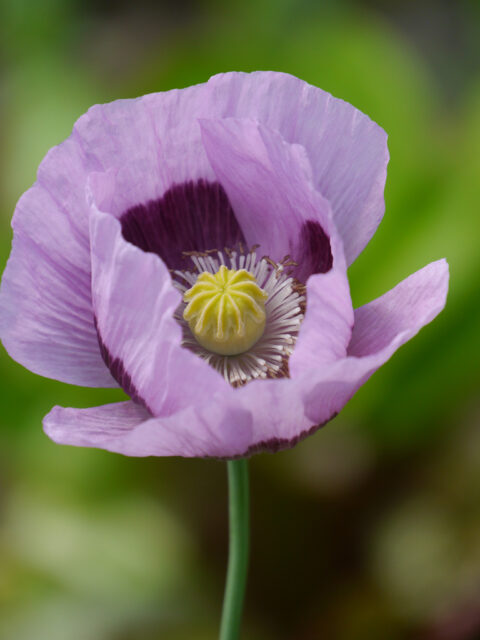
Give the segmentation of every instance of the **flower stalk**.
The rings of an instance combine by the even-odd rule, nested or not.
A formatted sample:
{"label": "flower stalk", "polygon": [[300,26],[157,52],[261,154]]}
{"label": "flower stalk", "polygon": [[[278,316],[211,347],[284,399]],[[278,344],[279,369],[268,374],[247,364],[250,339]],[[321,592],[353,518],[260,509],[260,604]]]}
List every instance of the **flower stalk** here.
{"label": "flower stalk", "polygon": [[239,640],[248,567],[249,547],[249,496],[248,463],[247,459],[228,460],[229,508],[229,551],[227,575],[224,598],[219,640]]}

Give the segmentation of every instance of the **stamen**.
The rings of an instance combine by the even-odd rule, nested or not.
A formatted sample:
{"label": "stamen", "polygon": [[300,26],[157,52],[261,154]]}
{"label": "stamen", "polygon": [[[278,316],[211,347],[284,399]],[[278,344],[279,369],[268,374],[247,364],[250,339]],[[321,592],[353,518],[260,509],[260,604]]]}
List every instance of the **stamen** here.
{"label": "stamen", "polygon": [[[259,288],[264,291],[267,297],[264,303],[265,319],[265,327],[263,333],[252,346],[240,353],[229,355],[217,353],[201,344],[192,333],[191,326],[184,316],[187,305],[183,301],[174,315],[183,328],[183,345],[204,359],[215,368],[234,386],[242,385],[253,379],[288,377],[288,359],[293,350],[301,323],[304,317],[306,301],[305,294],[305,286],[290,276],[288,268],[296,265],[288,256],[280,263],[276,263],[267,257],[257,258],[255,245],[248,253],[227,249],[223,251],[199,253],[193,252],[189,254],[195,270],[172,270],[173,283],[183,295],[195,285],[201,273],[216,275],[222,266],[227,270],[236,271],[243,269],[252,275]],[[238,306],[238,298],[234,299]]]}

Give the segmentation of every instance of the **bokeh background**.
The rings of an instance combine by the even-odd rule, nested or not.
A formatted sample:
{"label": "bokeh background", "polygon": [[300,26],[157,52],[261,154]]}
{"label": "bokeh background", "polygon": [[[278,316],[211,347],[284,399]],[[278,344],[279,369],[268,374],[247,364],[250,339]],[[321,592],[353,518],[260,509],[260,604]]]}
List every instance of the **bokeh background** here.
{"label": "bokeh background", "polygon": [[[74,121],[92,104],[202,82],[218,71],[268,69],[288,71],[358,106],[388,131],[391,156],[386,191],[386,216],[373,240],[349,272],[355,306],[380,295],[416,269],[437,258],[447,257],[451,266],[451,287],[446,311],[383,367],[330,425],[288,452],[252,458],[252,558],[243,637],[252,640],[325,640],[388,639],[463,640],[480,638],[480,218],[480,2],[266,0],[139,2],[96,0],[0,0],[0,264],[7,262],[11,238],[9,223],[17,198],[33,183],[37,166],[48,149],[69,135]],[[216,638],[226,566],[227,524],[225,463],[214,461],[171,459],[130,459],[104,452],[55,446],[42,434],[41,418],[54,405],[87,406],[119,399],[120,392],[75,388],[35,376],[13,363],[2,349],[0,356],[0,639],[5,640],[201,640]]]}

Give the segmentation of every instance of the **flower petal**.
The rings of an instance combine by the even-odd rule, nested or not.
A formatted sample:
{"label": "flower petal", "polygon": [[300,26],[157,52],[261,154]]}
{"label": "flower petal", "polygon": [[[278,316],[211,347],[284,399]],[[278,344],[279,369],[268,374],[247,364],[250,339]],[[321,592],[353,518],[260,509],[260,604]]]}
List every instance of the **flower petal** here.
{"label": "flower petal", "polygon": [[209,99],[204,84],[183,89],[151,94],[135,99],[117,100],[108,104],[95,105],[75,123],[74,134],[88,154],[90,172],[105,172],[112,168],[116,171],[118,184],[122,186],[114,195],[109,211],[118,217],[133,206],[161,198],[173,185],[201,179],[211,180],[214,176],[202,148],[196,116],[208,108]]}
{"label": "flower petal", "polygon": [[186,257],[188,253],[222,249],[226,247],[233,248],[241,245],[245,246],[245,239],[223,188],[218,182],[198,181],[173,185],[161,198],[137,205],[124,212],[120,218],[124,238],[144,251],[153,252],[160,256],[170,269],[184,270],[187,266]]}
{"label": "flower petal", "polygon": [[227,118],[219,120],[200,120],[205,149],[216,175],[227,193],[246,239],[249,245],[260,244],[260,251],[279,263],[287,254],[297,262],[296,277],[304,282],[311,273],[330,270],[333,262],[331,236],[335,231],[332,221],[329,203],[316,191],[311,182],[311,170],[304,147],[286,143],[279,134],[252,120]]}
{"label": "flower petal", "polygon": [[173,315],[182,298],[172,284],[169,271],[159,257],[152,253],[146,253],[124,240],[119,221],[109,214],[100,212],[92,203],[91,224],[92,283],[93,305],[104,356],[116,378],[132,398],[143,403],[154,416],[170,415],[193,403],[201,401],[218,390],[230,391],[230,387],[219,374],[204,361],[181,346],[181,329]]}
{"label": "flower petal", "polygon": [[152,94],[133,100],[121,100],[93,107],[75,124],[75,135],[87,155],[90,171],[106,170],[113,167],[119,168],[121,181],[125,188],[117,194],[111,211],[118,215],[134,205],[160,198],[172,185],[200,179],[211,180],[213,175],[201,143],[197,118],[251,118],[278,132],[288,143],[297,143],[305,148],[312,167],[314,185],[331,204],[335,221],[343,240],[348,263],[352,262],[371,238],[383,215],[384,205],[383,193],[388,155],[385,132],[366,116],[349,104],[288,74],[273,72],[233,73],[215,75],[206,83],[184,89]]}
{"label": "flower petal", "polygon": [[50,151],[39,170],[37,183],[23,195],[17,206],[13,222],[14,236],[11,254],[3,276],[0,297],[0,336],[6,349],[15,360],[36,373],[73,384],[106,387],[117,386],[102,360],[93,321],[90,291],[90,260],[84,208],[84,180],[81,154],[71,140]]}
{"label": "flower petal", "polygon": [[54,442],[79,446],[94,446],[105,449],[110,441],[121,439],[135,427],[151,417],[148,411],[143,407],[131,401],[117,403],[83,409],[66,408],[55,406],[43,420],[44,429],[46,433]]}
{"label": "flower petal", "polygon": [[[348,264],[352,263],[372,237],[383,216],[384,208],[383,192],[386,178],[386,169],[389,159],[385,132],[365,115],[351,105],[290,75],[276,72],[256,72],[251,74],[229,73],[212,77],[208,82],[220,117],[254,118],[271,129],[278,131],[287,142],[300,144],[306,149],[312,166],[314,185],[331,204],[336,225],[343,239]],[[213,118],[216,109],[212,109],[206,117]]]}
{"label": "flower petal", "polygon": [[132,402],[119,403],[84,409],[78,409],[55,407],[44,419],[44,428],[46,433],[53,441],[62,444],[100,448],[130,456],[232,457],[247,449],[252,439],[251,418],[250,412],[239,407],[226,409],[220,396],[216,402],[210,402],[197,409],[191,407],[169,417],[161,418],[152,418],[145,409]]}
{"label": "flower petal", "polygon": [[305,317],[301,326],[294,350],[289,360],[289,369],[291,377],[295,378],[302,375],[304,371],[317,369],[323,365],[345,357],[351,337],[354,315],[346,272],[335,268],[324,274],[318,274],[311,276],[307,282],[307,303]]}
{"label": "flower petal", "polygon": [[355,326],[347,357],[315,369],[305,370],[303,374],[290,380],[256,381],[238,390],[242,403],[250,408],[253,416],[253,440],[248,452],[267,450],[274,451],[291,446],[317,429],[335,416],[355,393],[381,365],[385,363],[399,347],[410,339],[442,310],[445,304],[448,285],[448,265],[443,259],[429,265],[409,277],[383,296],[359,309],[355,313]]}
{"label": "flower petal", "polygon": [[442,259],[428,265],[410,276],[384,295],[355,310],[355,322],[348,354],[357,357],[366,357],[379,352],[401,339],[401,345],[415,335],[422,326],[431,322],[445,306],[449,274],[447,261]]}
{"label": "flower petal", "polygon": [[[307,366],[317,366],[345,356],[353,323],[353,311],[346,272],[346,265],[342,243],[333,224],[329,205],[315,189],[309,179],[310,166],[303,147],[286,143],[278,134],[251,120],[230,119],[201,121],[203,137],[206,150],[215,172],[225,188],[249,244],[260,243],[260,251],[278,261],[288,254],[300,265],[294,274],[303,282],[313,272],[307,283],[307,309],[294,352],[288,364],[293,378]],[[316,242],[317,228],[322,234],[323,241]]]}

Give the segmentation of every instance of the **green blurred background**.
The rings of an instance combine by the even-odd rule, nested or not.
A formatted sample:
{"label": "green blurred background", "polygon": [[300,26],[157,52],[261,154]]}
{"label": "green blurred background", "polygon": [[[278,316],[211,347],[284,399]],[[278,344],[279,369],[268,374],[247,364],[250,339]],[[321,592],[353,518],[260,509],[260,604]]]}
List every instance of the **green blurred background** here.
{"label": "green blurred background", "polygon": [[[356,105],[388,131],[391,156],[386,191],[386,216],[373,240],[349,272],[356,307],[386,291],[410,273],[436,258],[447,257],[452,268],[447,309],[375,375],[331,424],[290,451],[252,458],[252,559],[243,637],[250,640],[469,639],[480,638],[480,248],[480,2],[257,0],[134,3],[91,0],[0,0],[0,263],[5,264],[11,242],[10,219],[17,199],[34,181],[36,168],[47,150],[69,135],[74,121],[92,104],[202,82],[218,71],[268,69],[288,71]],[[214,461],[171,459],[131,459],[101,451],[54,446],[43,434],[40,421],[53,405],[86,406],[116,400],[121,392],[77,388],[36,377],[9,359],[2,349],[0,440],[0,639],[7,640],[205,640],[217,637],[227,549],[226,464]]]}

